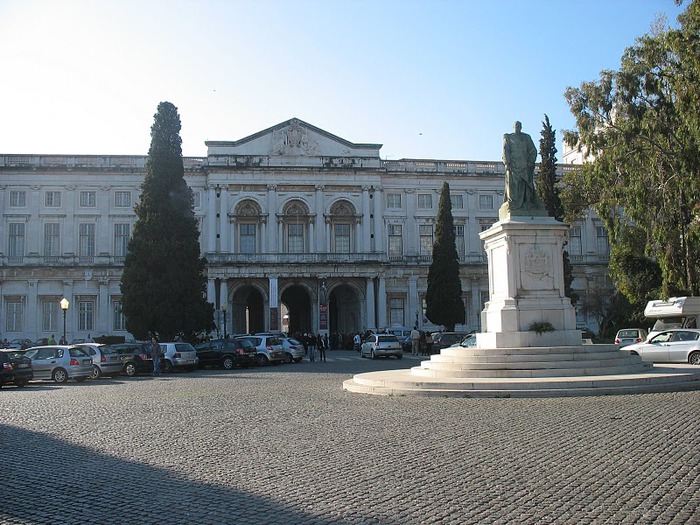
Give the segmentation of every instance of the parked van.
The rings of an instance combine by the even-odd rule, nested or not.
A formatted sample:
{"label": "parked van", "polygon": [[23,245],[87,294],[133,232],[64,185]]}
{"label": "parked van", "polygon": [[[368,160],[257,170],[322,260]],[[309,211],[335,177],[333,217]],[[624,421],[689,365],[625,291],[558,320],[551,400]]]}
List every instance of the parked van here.
{"label": "parked van", "polygon": [[675,328],[699,328],[700,306],[700,297],[672,297],[667,301],[657,300],[649,301],[645,309],[644,315],[648,318],[656,320],[647,337],[650,338],[662,331]]}

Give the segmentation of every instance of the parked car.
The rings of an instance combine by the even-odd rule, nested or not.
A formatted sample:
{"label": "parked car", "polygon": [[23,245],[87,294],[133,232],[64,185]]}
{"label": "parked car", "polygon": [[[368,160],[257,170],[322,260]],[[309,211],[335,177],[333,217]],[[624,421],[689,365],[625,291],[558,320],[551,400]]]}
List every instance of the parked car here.
{"label": "parked car", "polygon": [[83,382],[92,375],[92,359],[84,349],[75,346],[59,345],[50,345],[31,348],[24,353],[32,360],[34,379],[52,380],[58,383],[64,383],[70,379],[74,379],[78,382]]}
{"label": "parked car", "polygon": [[282,363],[286,360],[286,355],[279,337],[271,335],[246,335],[239,338],[249,340],[256,347],[258,364],[262,366],[268,364],[277,364]]}
{"label": "parked car", "polygon": [[471,333],[466,336],[459,342],[452,345],[450,346],[453,347],[467,347],[467,348],[476,346],[476,335],[475,333]]}
{"label": "parked car", "polygon": [[25,338],[17,338],[19,339],[14,339],[9,342],[7,348],[21,350],[25,350],[35,346],[35,343],[29,339]]}
{"label": "parked car", "polygon": [[403,351],[401,343],[396,335],[379,333],[381,334],[370,334],[363,342],[360,349],[360,357],[368,356],[375,360],[378,357],[386,357],[393,356],[401,360],[403,356]]}
{"label": "parked car", "polygon": [[645,342],[637,343],[625,346],[624,350],[641,357],[643,361],[648,361],[656,363],[688,363],[694,365],[700,365],[700,329],[673,329],[658,333]]}
{"label": "parked car", "polygon": [[123,365],[122,356],[113,350],[111,346],[97,343],[80,343],[73,346],[85,349],[92,359],[92,379],[98,379],[105,375],[113,376],[121,373],[123,369]]}
{"label": "parked car", "polygon": [[221,367],[229,371],[235,367],[246,368],[250,366],[257,365],[257,352],[255,346],[248,339],[235,338],[233,339],[220,339],[207,341],[197,344],[195,347],[200,367],[210,366]]}
{"label": "parked car", "polygon": [[0,388],[5,385],[12,384],[20,388],[25,386],[33,377],[32,360],[21,351],[16,351],[9,349],[0,351]]}
{"label": "parked car", "polygon": [[295,362],[296,363],[301,362],[305,354],[304,345],[296,339],[289,337],[279,337],[282,344],[283,350],[285,353],[285,363]]}
{"label": "parked car", "polygon": [[433,348],[433,353],[438,353],[441,349],[449,347],[456,343],[460,342],[471,333],[465,332],[434,332],[432,334],[434,343]]}
{"label": "parked car", "polygon": [[412,339],[410,334],[406,336],[401,338],[402,351],[406,352],[411,352],[412,350]]}
{"label": "parked car", "polygon": [[160,347],[163,358],[163,371],[167,373],[173,372],[176,369],[183,369],[191,371],[197,367],[198,361],[196,350],[191,344],[183,342],[167,342],[165,343],[160,343]]}
{"label": "parked car", "polygon": [[150,344],[140,343],[121,343],[112,345],[113,351],[120,355],[122,362],[122,372],[128,376],[132,377],[140,373],[153,373],[153,362],[151,352]]}
{"label": "parked car", "polygon": [[640,328],[631,328],[627,329],[619,330],[616,335],[615,339],[615,343],[619,345],[621,348],[631,344],[639,343],[644,342],[647,338],[647,330]]}

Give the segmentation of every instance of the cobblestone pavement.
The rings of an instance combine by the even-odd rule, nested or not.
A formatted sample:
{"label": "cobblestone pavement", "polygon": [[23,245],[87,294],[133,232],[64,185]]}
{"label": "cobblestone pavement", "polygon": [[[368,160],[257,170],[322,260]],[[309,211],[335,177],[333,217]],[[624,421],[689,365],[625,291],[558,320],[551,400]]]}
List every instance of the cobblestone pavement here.
{"label": "cobblestone pavement", "polygon": [[2,491],[1,524],[363,524],[605,524],[698,523],[700,519],[700,392],[569,398],[519,399],[462,399],[370,396],[342,391],[342,381],[356,373],[417,365],[417,358],[375,361],[361,359],[353,352],[329,352],[328,363],[303,363],[236,371],[208,370],[152,377],[102,379],[82,384],[34,383],[23,390],[8,386],[0,391],[0,470]]}

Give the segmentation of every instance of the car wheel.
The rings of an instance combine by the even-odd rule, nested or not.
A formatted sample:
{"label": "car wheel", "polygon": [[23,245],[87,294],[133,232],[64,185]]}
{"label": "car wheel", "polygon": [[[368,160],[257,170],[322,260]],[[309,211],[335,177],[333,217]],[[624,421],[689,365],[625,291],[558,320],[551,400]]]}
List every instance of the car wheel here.
{"label": "car wheel", "polygon": [[172,373],[174,369],[172,362],[166,359],[163,364],[163,369],[165,373]]}
{"label": "car wheel", "polygon": [[374,359],[372,360],[376,359],[376,355],[373,349],[371,352],[371,359]]}
{"label": "car wheel", "polygon": [[137,368],[135,364],[136,363],[130,362],[125,364],[124,368],[124,372],[128,377],[132,377],[136,375],[137,373]]}
{"label": "car wheel", "polygon": [[292,363],[293,359],[291,354],[289,353],[285,353],[284,363],[287,364],[288,364]]}
{"label": "car wheel", "polygon": [[259,366],[263,366],[270,363],[269,362],[268,357],[263,354],[257,354],[256,359],[258,363]]}
{"label": "car wheel", "polygon": [[52,375],[53,381],[57,383],[63,383],[67,382],[68,378],[68,374],[67,373],[64,369],[60,368],[56,369],[55,369]]}
{"label": "car wheel", "polygon": [[85,376],[75,377],[76,382],[81,383],[87,380],[87,377]]}
{"label": "car wheel", "polygon": [[95,380],[100,378],[102,375],[101,371],[97,365],[93,365],[92,368],[92,373],[90,377]]}
{"label": "car wheel", "polygon": [[234,359],[230,356],[225,356],[222,362],[222,365],[225,370],[231,370],[234,368],[235,364]]}
{"label": "car wheel", "polygon": [[697,351],[690,354],[688,360],[689,364],[694,365],[700,365],[700,352]]}

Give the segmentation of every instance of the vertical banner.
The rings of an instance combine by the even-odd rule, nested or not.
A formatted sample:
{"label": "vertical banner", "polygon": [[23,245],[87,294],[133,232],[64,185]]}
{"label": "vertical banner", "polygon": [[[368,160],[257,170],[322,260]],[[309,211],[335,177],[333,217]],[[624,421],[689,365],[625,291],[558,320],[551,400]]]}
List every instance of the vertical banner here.
{"label": "vertical banner", "polygon": [[328,330],[328,304],[321,304],[320,307],[319,325],[320,330]]}
{"label": "vertical banner", "polygon": [[270,330],[275,331],[279,330],[278,289],[278,277],[269,277],[269,304],[270,326]]}

